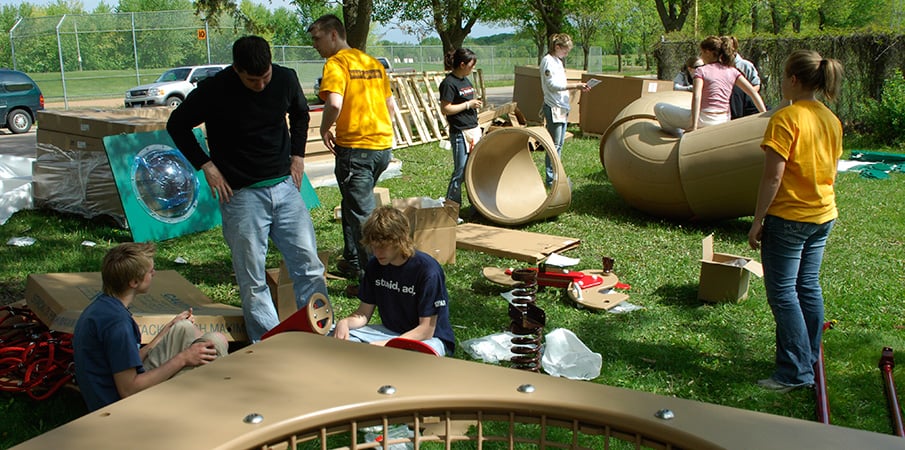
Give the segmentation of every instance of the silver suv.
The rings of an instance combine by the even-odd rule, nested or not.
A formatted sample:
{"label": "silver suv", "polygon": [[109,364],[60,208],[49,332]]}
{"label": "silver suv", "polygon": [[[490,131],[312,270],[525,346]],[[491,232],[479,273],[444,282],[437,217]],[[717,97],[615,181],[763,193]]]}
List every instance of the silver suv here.
{"label": "silver suv", "polygon": [[230,65],[217,64],[219,65],[186,66],[167,70],[153,83],[132,88],[125,93],[125,107],[159,106],[164,105],[174,108],[179,105],[192,90],[196,87],[198,82],[212,76]]}

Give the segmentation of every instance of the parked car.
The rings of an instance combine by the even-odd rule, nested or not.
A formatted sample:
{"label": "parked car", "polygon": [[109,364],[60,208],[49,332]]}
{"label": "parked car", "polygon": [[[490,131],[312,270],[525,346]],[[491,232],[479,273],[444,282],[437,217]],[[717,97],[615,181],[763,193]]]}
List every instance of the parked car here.
{"label": "parked car", "polygon": [[0,69],[0,120],[0,127],[8,128],[14,135],[28,132],[35,121],[37,111],[44,109],[44,96],[35,82],[26,74],[17,70]]}
{"label": "parked car", "polygon": [[168,106],[173,108],[179,105],[191,91],[195,89],[197,83],[217,73],[230,65],[219,64],[215,65],[189,66],[174,68],[166,71],[153,83],[130,88],[125,94],[125,107],[160,106]]}

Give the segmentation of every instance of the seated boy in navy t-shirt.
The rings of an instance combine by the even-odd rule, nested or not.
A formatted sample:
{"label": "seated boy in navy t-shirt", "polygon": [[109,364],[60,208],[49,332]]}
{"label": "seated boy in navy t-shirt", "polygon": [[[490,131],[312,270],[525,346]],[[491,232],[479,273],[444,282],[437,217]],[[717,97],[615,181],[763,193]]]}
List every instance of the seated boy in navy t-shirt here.
{"label": "seated boy in navy t-shirt", "polygon": [[[367,264],[358,295],[361,302],[356,311],[349,316],[337,322],[333,334],[336,338],[381,345],[385,345],[388,340],[399,337],[420,341],[428,345],[441,356],[453,354],[455,339],[450,323],[448,306],[449,300],[445,282],[445,275],[439,263],[426,253],[415,250],[407,218],[401,211],[387,205],[374,210],[364,225],[362,231],[362,243],[371,249],[373,256]],[[376,307],[383,325],[367,325]]]}
{"label": "seated boy in navy t-shirt", "polygon": [[206,364],[227,353],[228,345],[226,337],[219,333],[202,333],[194,324],[191,308],[176,316],[146,345],[142,347],[139,328],[128,309],[135,296],[149,291],[155,271],[154,262],[155,246],[151,243],[124,243],[113,248],[104,256],[101,273],[103,289],[80,315],[75,327],[73,341],[76,380],[89,411],[93,411],[167,380],[184,369]]}

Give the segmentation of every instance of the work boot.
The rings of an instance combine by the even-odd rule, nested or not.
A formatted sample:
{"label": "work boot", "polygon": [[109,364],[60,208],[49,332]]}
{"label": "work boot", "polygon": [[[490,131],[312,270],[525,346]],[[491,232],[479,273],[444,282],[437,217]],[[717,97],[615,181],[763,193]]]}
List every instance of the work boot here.
{"label": "work boot", "polygon": [[345,278],[357,280],[360,275],[360,269],[357,264],[355,264],[344,259],[338,260],[336,265],[337,273]]}

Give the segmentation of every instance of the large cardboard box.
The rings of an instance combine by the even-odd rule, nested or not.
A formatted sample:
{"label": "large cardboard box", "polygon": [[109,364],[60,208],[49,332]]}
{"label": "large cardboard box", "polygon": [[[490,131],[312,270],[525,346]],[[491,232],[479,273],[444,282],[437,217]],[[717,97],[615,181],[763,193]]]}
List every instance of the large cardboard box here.
{"label": "large cardboard box", "polygon": [[[181,312],[192,307],[196,325],[204,332],[215,331],[223,333],[229,341],[248,341],[241,308],[214,302],[175,270],[157,271],[149,293],[136,296],[130,310],[141,331],[142,343],[150,342],[165,325]],[[102,288],[101,276],[99,272],[67,273],[33,274],[28,276],[25,295],[27,304],[43,323],[53,330],[72,333],[79,316]]]}
{"label": "large cardboard box", "polygon": [[401,199],[393,199],[392,203],[394,207],[404,212],[408,218],[412,229],[412,236],[417,249],[430,255],[441,264],[455,264],[456,250],[456,231],[459,209],[459,204],[446,200],[442,206],[436,206],[437,201],[426,197],[412,197]]}
{"label": "large cardboard box", "polygon": [[713,236],[709,235],[702,242],[702,255],[698,294],[699,299],[710,302],[736,302],[746,299],[748,294],[750,275],[763,276],[763,269],[760,263],[749,258],[725,253],[714,253],[713,248]]}
{"label": "large cardboard box", "polygon": [[161,130],[166,128],[166,119],[158,117],[145,117],[129,115],[122,112],[102,111],[61,111],[45,110],[38,112],[37,118],[40,125],[39,129],[50,130],[73,135],[98,138],[111,135]]}
{"label": "large cardboard box", "polygon": [[581,111],[579,125],[583,133],[603,135],[617,115],[629,104],[646,94],[672,90],[672,81],[666,81],[647,78],[617,76],[585,73],[580,80],[586,83],[592,79],[601,81],[589,91],[580,93],[579,110]]}
{"label": "large cardboard box", "polygon": [[294,290],[293,282],[289,274],[285,261],[281,261],[280,268],[266,269],[266,281],[275,307],[280,321],[284,321],[290,316],[298,310]]}
{"label": "large cardboard box", "polygon": [[[535,125],[543,123],[541,110],[544,103],[540,77],[540,66],[516,66],[513,93],[513,101],[517,103],[519,109],[524,115],[529,125]],[[579,100],[580,96],[576,91],[571,91],[570,101],[571,109],[568,119],[569,123],[578,123],[580,118]],[[582,80],[583,71],[572,69],[566,69],[567,83],[576,83]]]}

